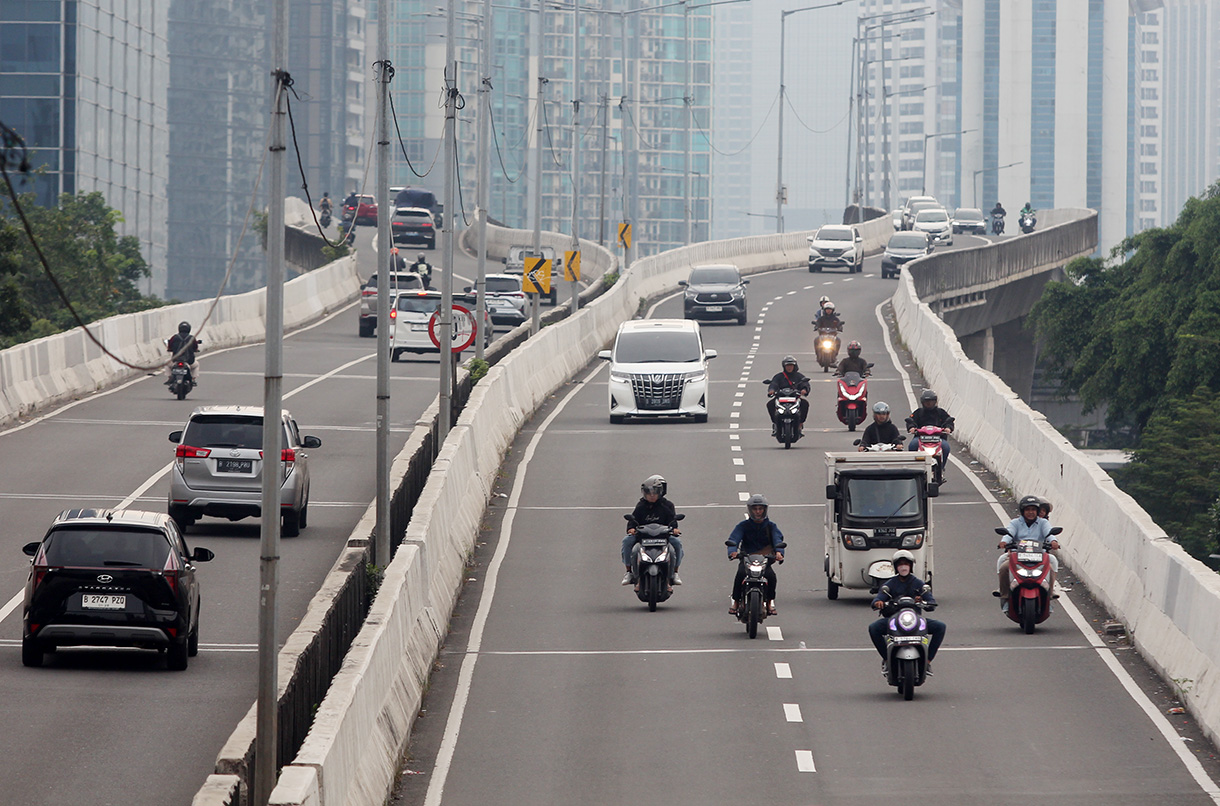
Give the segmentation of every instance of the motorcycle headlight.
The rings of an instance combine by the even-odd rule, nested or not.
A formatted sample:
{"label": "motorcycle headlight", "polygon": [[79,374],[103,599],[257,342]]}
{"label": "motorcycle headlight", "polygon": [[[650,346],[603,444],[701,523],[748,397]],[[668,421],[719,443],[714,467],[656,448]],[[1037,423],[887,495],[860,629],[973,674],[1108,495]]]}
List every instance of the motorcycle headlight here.
{"label": "motorcycle headlight", "polygon": [[912,631],[917,627],[919,620],[918,615],[912,610],[903,610],[896,616],[899,627],[904,631]]}
{"label": "motorcycle headlight", "polygon": [[1028,569],[1019,565],[1016,570],[1018,575],[1022,577],[1031,578],[1039,576],[1042,570],[1038,569]]}
{"label": "motorcycle headlight", "polygon": [[831,349],[834,344],[833,340],[829,339],[823,339],[819,345],[824,349]]}
{"label": "motorcycle headlight", "polygon": [[655,562],[659,563],[667,561],[668,557],[668,551],[661,551],[657,556]]}

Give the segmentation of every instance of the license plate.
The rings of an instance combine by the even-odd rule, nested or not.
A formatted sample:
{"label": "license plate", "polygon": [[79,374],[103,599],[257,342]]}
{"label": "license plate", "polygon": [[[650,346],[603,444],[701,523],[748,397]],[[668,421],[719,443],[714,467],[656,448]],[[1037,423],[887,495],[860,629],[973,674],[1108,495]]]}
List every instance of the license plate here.
{"label": "license plate", "polygon": [[722,306],[705,306],[704,310],[709,313],[714,312],[722,312],[723,308]]}
{"label": "license plate", "polygon": [[1020,562],[1025,562],[1040,563],[1044,556],[1040,553],[1018,552],[1017,559]]}
{"label": "license plate", "polygon": [[217,472],[222,473],[252,473],[252,459],[217,459]]}
{"label": "license plate", "polygon": [[126,608],[126,595],[114,595],[82,594],[82,607],[86,609],[113,610],[122,610]]}
{"label": "license plate", "polygon": [[426,332],[428,329],[428,323],[413,323],[411,326],[411,330],[415,332]]}

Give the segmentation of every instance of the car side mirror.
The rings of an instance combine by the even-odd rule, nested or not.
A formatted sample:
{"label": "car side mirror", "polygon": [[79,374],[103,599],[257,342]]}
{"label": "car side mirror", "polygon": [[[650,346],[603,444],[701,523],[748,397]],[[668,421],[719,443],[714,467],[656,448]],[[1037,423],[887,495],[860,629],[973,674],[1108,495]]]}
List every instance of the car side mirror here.
{"label": "car side mirror", "polygon": [[750,284],[750,280],[748,279],[744,279],[744,277],[741,281],[741,284],[746,285]]}
{"label": "car side mirror", "polygon": [[32,557],[37,554],[38,550],[41,545],[41,541],[34,541],[24,545],[22,549],[23,553]]}
{"label": "car side mirror", "polygon": [[205,562],[213,560],[215,555],[212,551],[201,547],[195,547],[190,558],[194,561]]}
{"label": "car side mirror", "polygon": [[598,354],[598,358],[604,360],[610,360],[612,355],[611,350],[601,350]]}
{"label": "car side mirror", "polygon": [[718,354],[717,350],[713,349],[705,349],[704,353],[705,359],[712,359],[716,358]]}
{"label": "car side mirror", "polygon": [[837,500],[839,497],[839,490],[838,485],[830,484],[826,486],[826,496],[828,500]]}
{"label": "car side mirror", "polygon": [[934,482],[928,484],[926,493],[928,498],[935,498],[939,496],[939,485]]}
{"label": "car side mirror", "polygon": [[1057,526],[1051,528],[1050,535],[1055,536],[1060,534],[1064,531],[1062,526]]}
{"label": "car side mirror", "polygon": [[176,444],[181,442],[182,434],[183,432],[180,430],[169,433],[168,440]]}
{"label": "car side mirror", "polygon": [[807,242],[812,243],[814,239],[814,237],[812,236],[807,236]]}
{"label": "car side mirror", "polygon": [[679,282],[678,280],[678,286],[682,287],[686,287],[688,286],[688,282],[684,280],[680,280]]}
{"label": "car side mirror", "polygon": [[302,443],[302,447],[309,449],[314,448],[320,448],[322,444],[320,438],[313,436],[304,436]]}

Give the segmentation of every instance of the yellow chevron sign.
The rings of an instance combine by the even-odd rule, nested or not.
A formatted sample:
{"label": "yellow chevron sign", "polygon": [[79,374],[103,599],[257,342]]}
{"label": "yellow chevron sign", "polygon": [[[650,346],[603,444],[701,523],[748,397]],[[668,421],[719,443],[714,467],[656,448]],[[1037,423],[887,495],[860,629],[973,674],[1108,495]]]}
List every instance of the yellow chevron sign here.
{"label": "yellow chevron sign", "polygon": [[548,259],[539,257],[526,257],[523,276],[523,290],[528,293],[540,294],[549,294],[551,286],[552,261]]}

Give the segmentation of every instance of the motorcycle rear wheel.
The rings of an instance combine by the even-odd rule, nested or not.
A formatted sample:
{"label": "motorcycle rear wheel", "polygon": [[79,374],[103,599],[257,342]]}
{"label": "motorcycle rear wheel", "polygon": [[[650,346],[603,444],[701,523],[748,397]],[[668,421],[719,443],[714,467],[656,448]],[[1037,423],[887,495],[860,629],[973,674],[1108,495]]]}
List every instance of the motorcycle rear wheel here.
{"label": "motorcycle rear wheel", "polygon": [[899,689],[902,694],[904,700],[908,701],[913,700],[916,675],[916,662],[912,659],[902,659],[899,672],[900,676]]}
{"label": "motorcycle rear wheel", "polygon": [[746,606],[746,617],[747,631],[749,638],[753,639],[757,637],[758,625],[762,618],[762,601],[761,592],[756,588],[747,593]]}

